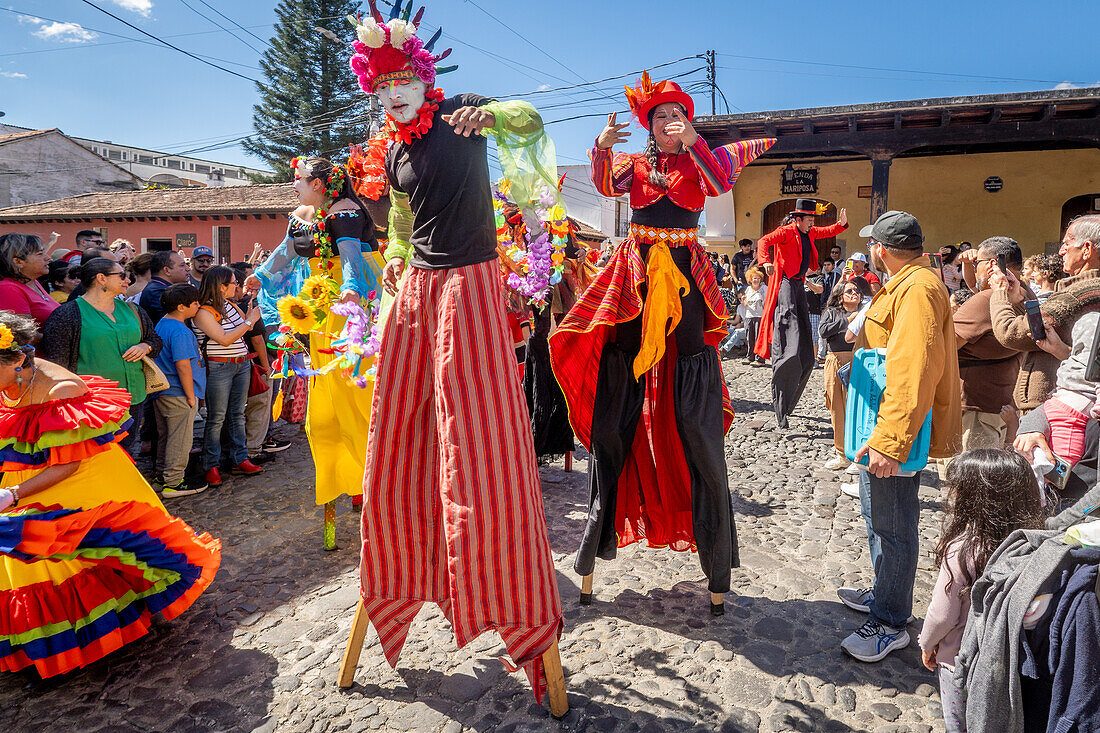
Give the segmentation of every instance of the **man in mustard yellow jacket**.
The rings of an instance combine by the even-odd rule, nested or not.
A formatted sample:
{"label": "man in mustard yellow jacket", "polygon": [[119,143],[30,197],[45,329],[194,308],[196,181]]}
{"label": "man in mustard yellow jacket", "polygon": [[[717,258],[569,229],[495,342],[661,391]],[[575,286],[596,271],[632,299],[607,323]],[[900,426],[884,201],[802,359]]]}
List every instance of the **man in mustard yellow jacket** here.
{"label": "man in mustard yellow jacket", "polygon": [[872,589],[841,588],[837,594],[848,607],[870,614],[866,623],[841,642],[845,652],[862,661],[875,662],[910,643],[906,627],[912,611],[913,589],[919,549],[919,472],[911,476],[899,475],[899,464],[905,460],[926,416],[932,410],[930,458],[946,458],[957,454],[961,443],[961,405],[957,353],[948,290],[922,254],[923,236],[917,220],[907,212],[889,211],[859,234],[872,240],[870,250],[875,267],[891,276],[868,307],[865,323],[857,339],[856,348],[886,348],[886,382],[875,427],[869,440],[857,453],[857,462],[866,454],[869,466],[859,474],[861,509],[866,522],[875,578]]}

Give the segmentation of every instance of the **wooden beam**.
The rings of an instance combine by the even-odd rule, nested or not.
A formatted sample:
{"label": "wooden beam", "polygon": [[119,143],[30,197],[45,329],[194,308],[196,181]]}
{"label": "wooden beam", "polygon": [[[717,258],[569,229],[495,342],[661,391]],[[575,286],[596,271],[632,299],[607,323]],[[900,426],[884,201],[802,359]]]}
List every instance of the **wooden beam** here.
{"label": "wooden beam", "polygon": [[764,125],[765,135],[767,137],[778,137],[778,134],[776,125],[771,123],[767,123]]}
{"label": "wooden beam", "polygon": [[900,111],[894,113],[894,117],[893,124],[895,130],[902,130],[902,116]]}
{"label": "wooden beam", "polygon": [[951,118],[951,114],[950,110],[944,109],[941,113],[940,125],[945,127],[949,125]]}
{"label": "wooden beam", "polygon": [[814,127],[812,122],[807,120],[803,122],[803,133],[810,135],[814,134]]}
{"label": "wooden beam", "polygon": [[871,208],[871,223],[887,210],[888,196],[889,174],[892,159],[888,157],[877,157],[872,159],[872,185]]}
{"label": "wooden beam", "polygon": [[999,122],[1001,118],[1002,114],[1002,109],[999,107],[994,107],[991,114],[987,124],[995,124]]}
{"label": "wooden beam", "polygon": [[850,116],[848,122],[848,127],[849,133],[853,134],[858,132],[858,119],[854,116]]}
{"label": "wooden beam", "polygon": [[1044,106],[1044,108],[1039,120],[1039,122],[1046,122],[1052,119],[1055,113],[1056,109],[1056,105],[1052,103]]}

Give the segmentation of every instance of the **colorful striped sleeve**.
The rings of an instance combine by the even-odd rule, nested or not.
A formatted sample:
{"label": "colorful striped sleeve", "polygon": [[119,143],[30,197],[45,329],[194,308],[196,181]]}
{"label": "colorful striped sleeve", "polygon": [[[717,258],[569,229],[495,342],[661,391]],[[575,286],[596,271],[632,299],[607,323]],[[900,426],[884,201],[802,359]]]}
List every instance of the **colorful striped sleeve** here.
{"label": "colorful striped sleeve", "polygon": [[589,154],[591,162],[591,178],[599,193],[608,197],[617,197],[627,193],[631,190],[633,175],[633,163],[630,155],[625,153],[612,153],[611,149],[602,149],[594,145]]}
{"label": "colorful striped sleeve", "polygon": [[731,189],[736,182],[742,169],[760,155],[767,151],[776,142],[776,138],[765,138],[740,141],[716,148],[712,151],[701,137],[688,150],[700,171],[700,179],[708,196],[717,196]]}

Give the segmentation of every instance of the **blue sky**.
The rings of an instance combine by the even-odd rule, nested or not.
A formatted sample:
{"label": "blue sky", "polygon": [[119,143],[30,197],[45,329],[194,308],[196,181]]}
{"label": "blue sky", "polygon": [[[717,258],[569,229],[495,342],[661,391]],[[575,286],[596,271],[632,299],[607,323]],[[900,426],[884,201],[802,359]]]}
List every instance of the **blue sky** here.
{"label": "blue sky", "polygon": [[[1041,4],[1019,0],[960,0],[917,3],[836,1],[771,3],[568,0],[492,3],[488,0],[435,0],[427,5],[425,25],[445,27],[440,48],[455,47],[451,59],[460,69],[439,79],[444,91],[509,96],[628,74],[627,78],[598,85],[530,95],[548,122],[581,115],[598,115],[550,125],[563,164],[580,162],[610,110],[626,110],[622,87],[638,70],[716,49],[719,84],[733,112],[1043,89],[1066,83],[1085,85],[1100,82],[1095,40],[1096,0],[1055,0]],[[253,84],[163,47],[125,40],[141,35],[79,0],[0,0],[0,107],[6,123],[30,127],[58,127],[71,134],[179,153],[213,141],[227,146],[203,156],[232,163],[259,165],[232,141],[251,132],[251,107],[258,97]],[[271,36],[275,0],[94,0],[95,4],[155,35],[244,75],[258,77],[258,40],[212,12],[211,6],[263,40]],[[681,74],[683,83],[704,82],[703,60],[692,57],[653,72],[656,78]],[[696,92],[697,111],[710,112],[709,92]],[[325,24],[351,38],[350,28],[337,19]],[[194,10],[235,31],[240,41]],[[634,148],[643,144],[636,129]]]}

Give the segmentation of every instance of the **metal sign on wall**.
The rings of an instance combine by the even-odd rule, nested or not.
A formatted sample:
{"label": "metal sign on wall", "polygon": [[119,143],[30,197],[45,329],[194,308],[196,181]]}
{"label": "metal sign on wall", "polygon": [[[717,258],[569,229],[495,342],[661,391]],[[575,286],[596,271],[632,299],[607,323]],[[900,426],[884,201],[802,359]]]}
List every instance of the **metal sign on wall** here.
{"label": "metal sign on wall", "polygon": [[788,165],[781,171],[781,193],[785,195],[790,194],[813,194],[818,192],[818,168],[798,168]]}
{"label": "metal sign on wall", "polygon": [[177,233],[175,238],[176,240],[176,249],[178,250],[182,248],[194,248],[197,244],[197,235],[193,233],[182,234]]}
{"label": "metal sign on wall", "polygon": [[991,176],[984,180],[983,186],[986,191],[992,193],[998,192],[1003,189],[1004,184],[1002,178],[998,176]]}

